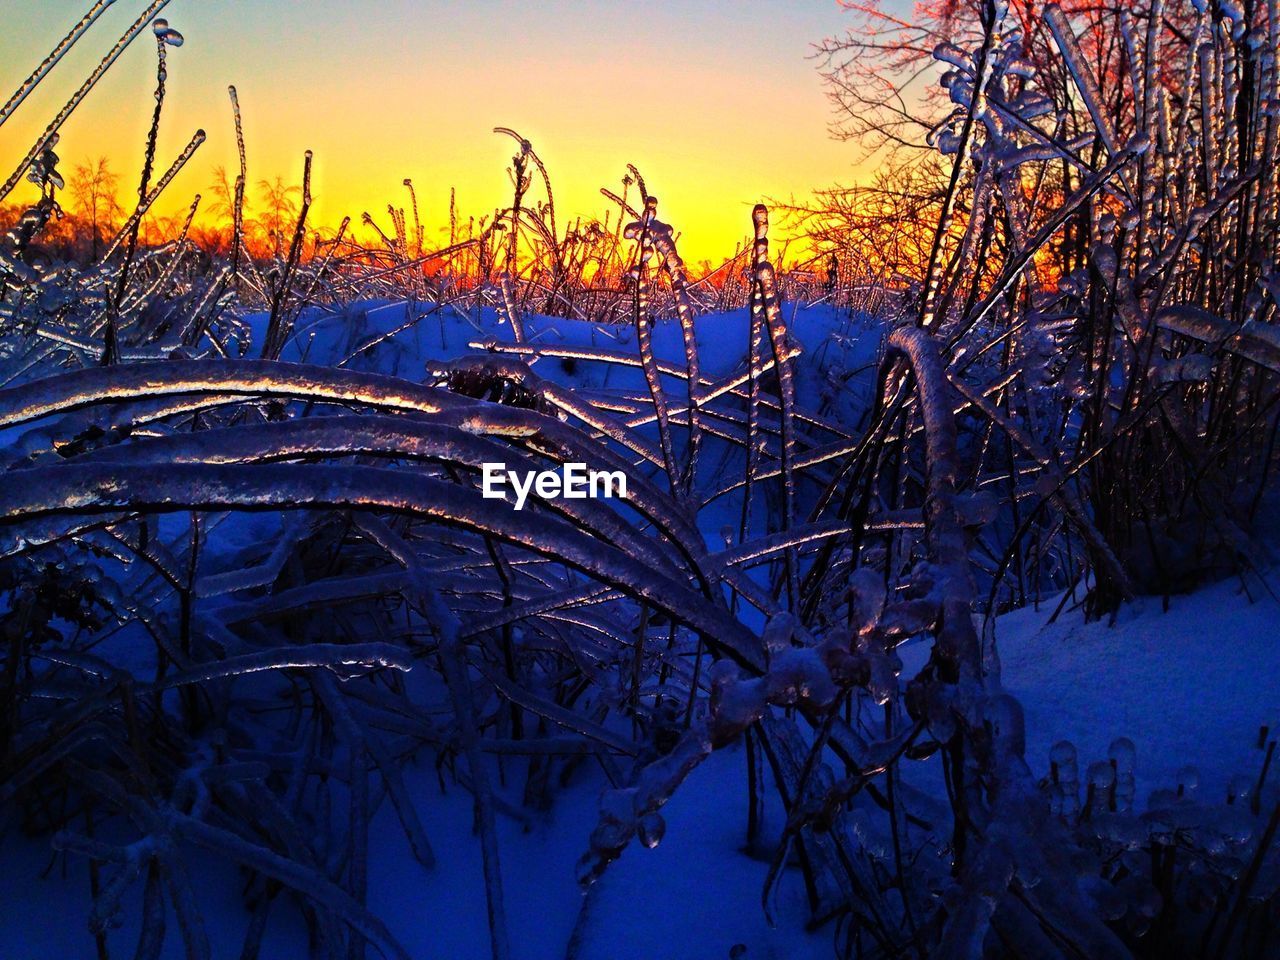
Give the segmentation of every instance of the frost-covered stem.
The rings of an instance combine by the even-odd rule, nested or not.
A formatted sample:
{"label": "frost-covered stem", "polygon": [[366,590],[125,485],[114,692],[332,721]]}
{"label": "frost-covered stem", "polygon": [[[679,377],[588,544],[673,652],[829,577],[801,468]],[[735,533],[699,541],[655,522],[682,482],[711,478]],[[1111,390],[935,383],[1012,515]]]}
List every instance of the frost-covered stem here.
{"label": "frost-covered stem", "polygon": [[284,268],[273,295],[268,326],[264,341],[262,355],[264,359],[273,360],[278,359],[287,339],[288,331],[282,311],[289,287],[300,256],[305,236],[306,219],[312,202],[311,189],[311,170],[313,155],[311,150],[306,150],[304,157],[303,186],[301,206]]}
{"label": "frost-covered stem", "polygon": [[656,415],[662,459],[672,493],[676,494],[681,488],[679,474],[675,464],[668,409],[659,371],[654,356],[652,342],[652,319],[650,315],[648,268],[654,252],[651,229],[655,214],[656,200],[646,196],[644,213],[641,220],[628,226],[626,236],[638,241],[634,283],[633,316],[642,366]]}
{"label": "frost-covered stem", "polygon": [[1206,42],[1198,47],[1201,118],[1201,143],[1203,154],[1202,166],[1204,171],[1205,181],[1204,186],[1206,199],[1214,197],[1217,192],[1218,161],[1215,124],[1215,93],[1213,55],[1213,44]]}
{"label": "frost-covered stem", "polygon": [[[1203,14],[1196,23],[1188,41],[1185,62],[1178,80],[1180,90],[1191,90],[1196,81],[1199,58],[1199,48],[1207,29],[1206,18]],[[1172,143],[1169,150],[1171,158],[1181,158],[1186,151],[1188,138],[1191,134],[1191,119],[1193,115],[1193,97],[1181,96],[1181,105]],[[1185,216],[1191,198],[1185,195],[1180,197],[1181,208],[1178,213]]]}
{"label": "frost-covered stem", "polygon": [[318,267],[313,269],[311,280],[298,301],[303,304],[309,303],[321,283],[326,279],[331,267],[336,252],[343,240],[350,225],[350,217],[344,216],[332,240],[328,242],[328,248]]}
{"label": "frost-covered stem", "polygon": [[992,161],[988,159],[978,166],[973,184],[970,217],[955,257],[954,277],[951,283],[939,291],[939,302],[934,312],[937,317],[946,317],[961,285],[967,283],[976,291],[980,285],[982,270],[977,268],[970,269],[969,264],[985,253],[985,244],[989,236],[988,220],[996,183],[991,171]]}
{"label": "frost-covered stem", "polygon": [[966,333],[982,324],[1003,301],[1022,273],[1032,262],[1037,252],[1045,246],[1059,229],[1115,176],[1135,155],[1131,150],[1124,150],[1117,156],[1110,159],[1104,168],[1093,174],[1082,183],[1080,188],[1070,199],[1042,224],[1036,232],[1006,264],[982,301],[965,317],[962,325],[947,337],[948,346],[956,345]]}
{"label": "frost-covered stem", "polygon": [[5,199],[18,183],[33,161],[50,146],[54,136],[63,124],[130,43],[145,29],[151,20],[170,0],[152,0],[152,2],[125,32],[81,86],[64,105],[37,140],[16,169],[0,188],[0,200]]}
{"label": "frost-covered stem", "polygon": [[662,452],[654,449],[648,441],[624,423],[575,396],[574,392],[555,383],[538,378],[525,364],[507,362],[486,356],[482,358],[464,358],[433,366],[433,370],[446,375],[462,370],[476,370],[483,376],[500,376],[522,385],[539,396],[545,403],[560,409],[599,431],[610,439],[631,450],[658,467],[663,465]]}
{"label": "frost-covered stem", "polygon": [[[392,756],[374,731],[370,731],[367,735],[361,734],[358,727],[347,730],[358,735],[355,739],[377,766],[415,857],[424,868],[431,869],[436,865],[435,854],[417,813],[400,771],[400,758]],[[326,673],[316,672],[310,677],[312,684],[325,693],[327,707],[331,702],[334,710],[345,711],[350,717],[350,711],[336,687],[336,681]],[[366,532],[376,526],[382,530],[388,530],[385,524],[373,517],[364,517],[356,521]],[[381,543],[381,539],[375,531],[374,539]]]}
{"label": "frost-covered stem", "polygon": [[216,680],[284,669],[325,668],[354,665],[379,667],[407,671],[414,665],[411,653],[402,646],[385,642],[331,644],[316,643],[300,646],[269,649],[204,663],[173,673],[150,684],[139,684],[137,688],[140,695],[193,686]]}
{"label": "frost-covered stem", "polygon": [[688,292],[688,279],[684,263],[677,250],[670,225],[651,223],[654,245],[670,277],[683,339],[686,363],[689,412],[688,449],[684,488],[686,495],[692,490],[696,474],[697,459],[701,441],[700,424],[702,400],[700,393],[701,377],[695,324],[692,305]]}
{"label": "frost-covered stem", "polygon": [[[886,799],[888,803],[896,882],[901,899],[909,933],[914,942],[919,935],[911,904],[911,896],[904,871],[903,844],[900,809],[902,802],[898,795],[897,783],[898,777],[898,763],[892,762],[885,765],[884,770]],[[884,706],[884,740],[892,742],[894,737],[894,704],[891,700]],[[923,727],[918,721],[916,733]]]}
{"label": "frost-covered stem", "polygon": [[204,142],[207,136],[203,129],[198,129],[183,150],[138,205],[134,212],[117,232],[104,251],[101,258],[103,262],[111,257],[122,243],[126,242],[131,235],[135,235],[141,220],[162,193]]}
{"label": "frost-covered stem", "polygon": [[554,195],[546,166],[535,151],[531,149],[530,155],[538,169],[543,182],[545,191],[547,195],[547,207],[551,239],[553,243],[554,264],[560,266]]}
{"label": "frost-covered stem", "polygon": [[499,285],[501,296],[502,308],[511,327],[517,344],[525,343],[525,334],[522,316],[515,297],[514,288],[511,274],[504,271],[499,278]]}
{"label": "frost-covered stem", "polygon": [[[89,867],[90,893],[96,909],[102,894],[101,873],[98,857],[89,857]],[[94,924],[93,929],[96,953],[99,960],[109,960],[109,950],[107,941],[106,930],[103,926]],[[92,845],[94,838],[94,812],[92,803],[86,803],[84,809],[85,835]],[[121,875],[125,875],[125,870],[121,869]],[[15,655],[11,648],[10,657]]]}
{"label": "frost-covered stem", "polygon": [[433,251],[422,256],[367,273],[362,274],[358,273],[337,278],[330,284],[329,290],[334,293],[359,284],[365,284],[406,271],[429,261],[446,258],[470,248],[479,247],[481,259],[487,264],[485,245],[493,232],[492,224],[478,237],[462,241],[447,247]]}
{"label": "frost-covered stem", "polygon": [[505,265],[505,273],[514,274],[517,269],[518,246],[523,195],[528,184],[528,178],[525,173],[527,149],[527,145],[522,142],[521,152],[514,157],[512,174],[514,194],[509,220],[510,224],[510,233],[508,238]]}
{"label": "frost-covered stem", "polygon": [[[508,609],[514,605],[515,597],[513,591],[514,571],[502,546],[489,537],[485,537],[485,547],[501,585],[503,607]],[[500,628],[503,664],[508,680],[514,685],[518,678],[518,672],[516,654],[516,644],[512,624],[508,623]],[[510,737],[517,741],[524,739],[524,728],[523,713],[519,704],[511,702],[509,713],[509,723]]]}
{"label": "frost-covered stem", "polygon": [[973,586],[968,567],[968,552],[956,502],[959,469],[956,446],[957,437],[950,386],[936,340],[921,328],[897,327],[888,339],[889,350],[908,359],[916,380],[925,437],[927,472],[924,510],[930,559],[937,567],[942,582],[940,593],[943,609],[936,650],[952,683],[963,678],[973,683],[981,680],[981,649],[970,611]]}
{"label": "frost-covered stem", "polygon": [[[470,415],[452,423],[424,422],[416,419],[365,415],[315,417],[179,434],[129,444],[125,449],[110,448],[100,457],[91,452],[78,461],[108,460],[118,463],[236,463],[277,462],[306,457],[366,456],[418,460],[428,459],[478,470],[486,463],[506,461],[511,468],[537,469],[539,465],[516,449],[475,434],[489,432],[502,436],[502,421]],[[639,559],[658,568],[673,568],[679,561],[661,550],[662,541],[643,535],[620,519],[616,512],[592,500],[562,499],[548,502],[548,507],[607,541],[624,547]],[[646,507],[638,498],[635,506],[643,513],[657,513],[662,503],[651,499]],[[553,449],[540,451],[560,462],[573,459]],[[581,451],[589,464],[602,461],[588,450]],[[528,438],[541,447],[552,446],[536,435]],[[654,522],[666,533],[673,525],[660,519]],[[635,483],[639,497],[644,498],[643,483]],[[684,550],[681,534],[671,537]],[[691,557],[688,564],[697,572],[697,561]]]}
{"label": "frost-covered stem", "polygon": [[11,528],[16,522],[46,516],[108,513],[136,509],[166,512],[189,510],[309,508],[341,508],[408,513],[500,539],[572,566],[640,600],[646,600],[675,620],[705,634],[710,648],[746,666],[760,667],[759,641],[748,630],[683,582],[639,562],[611,544],[586,535],[564,522],[536,512],[515,513],[504,504],[482,498],[478,491],[431,478],[406,475],[403,471],[361,467],[274,465],[232,465],[184,464],[126,467],[116,464],[66,464],[47,469],[32,469],[21,489],[5,488],[0,493],[0,554],[8,555],[30,544],[13,541]]}
{"label": "frost-covered stem", "polygon": [[[1264,162],[1258,190],[1254,200],[1254,226],[1275,221],[1276,172],[1269,158],[1277,157],[1277,112],[1274,107],[1280,100],[1280,92],[1277,88],[1277,57],[1280,53],[1280,10],[1274,0],[1266,0],[1266,38],[1261,42],[1262,49],[1254,87],[1255,113],[1255,124],[1261,127],[1257,156]],[[1250,29],[1258,30],[1256,25]]]}
{"label": "frost-covered stem", "polygon": [[462,636],[465,640],[499,628],[506,624],[540,616],[563,609],[575,608],[609,602],[622,596],[621,592],[597,583],[590,583],[585,586],[559,591],[529,599],[490,614],[470,618],[463,629]]}
{"label": "frost-covered stem", "polygon": [[414,225],[414,256],[421,256],[424,237],[424,228],[420,218],[418,201],[415,188],[410,178],[404,178],[403,183],[410,194]]}
{"label": "frost-covered stem", "polygon": [[1139,233],[1137,247],[1137,270],[1149,261],[1155,245],[1150,234],[1157,230],[1156,195],[1161,179],[1156,169],[1160,162],[1155,145],[1159,137],[1163,112],[1159,107],[1165,92],[1160,85],[1159,67],[1160,31],[1164,16],[1164,0],[1152,0],[1144,42],[1143,63],[1143,84],[1141,94],[1142,111],[1141,124],[1153,146],[1141,157],[1139,175]]}
{"label": "frost-covered stem", "polygon": [[[528,212],[522,206],[522,198],[530,183],[530,179],[526,172],[529,160],[536,166],[542,179],[547,197],[547,213],[550,227],[544,226],[539,218],[530,218],[549,245],[551,264],[556,286],[562,281],[564,270],[556,220],[554,195],[546,166],[533,148],[531,143],[511,128],[497,127],[494,132],[510,136],[518,143],[521,152],[513,159],[514,165],[515,197],[511,212],[513,232],[518,230],[520,217]],[[514,255],[515,239],[513,234],[506,270],[507,274],[516,274]]]}
{"label": "frost-covered stem", "polygon": [[[965,888],[964,909],[947,918],[937,956],[967,956],[981,941],[1000,895],[1013,884],[1038,906],[1066,919],[1071,938],[1083,946],[1085,955],[1123,956],[1121,943],[1073,888],[1030,890],[1018,875],[1040,876],[1049,854],[1034,844],[1054,841],[1036,836],[1043,819],[1043,800],[1025,763],[1022,713],[1015,699],[1001,692],[996,666],[983,678],[981,644],[972,617],[973,586],[956,499],[958,472],[955,424],[949,386],[937,343],[924,329],[899,326],[889,337],[890,355],[905,357],[915,377],[926,447],[926,543],[935,581],[934,596],[940,607],[932,665],[940,681],[955,686],[955,695],[948,707],[963,726],[946,749],[957,807],[955,845],[959,876]],[[1006,846],[983,835],[985,823],[998,823],[1018,838],[1016,862]],[[970,849],[970,838],[980,841]]]}
{"label": "frost-covered stem", "polygon": [[1121,147],[1106,111],[1101,93],[1064,13],[1059,5],[1052,3],[1045,8],[1044,17],[1070,74],[1093,121],[1098,135],[1109,155],[1114,158],[1120,151]]}
{"label": "frost-covered stem", "polygon": [[986,109],[986,88],[992,75],[991,60],[997,34],[997,0],[982,0],[983,42],[976,58],[973,92],[962,127],[958,146],[938,216],[922,286],[919,316],[919,326],[930,327],[937,321],[937,299],[945,271],[944,248],[952,229],[962,176],[969,163],[973,147],[974,131],[978,118]]}
{"label": "frost-covered stem", "polygon": [[[198,343],[212,319],[212,314],[233,276],[230,266],[224,265],[218,271],[214,280],[208,286],[203,295],[182,323],[177,341],[186,346],[193,346]],[[210,342],[221,356],[226,357],[226,352],[214,337],[210,337]]]}
{"label": "frost-covered stem", "polygon": [[[789,533],[794,525],[796,514],[796,496],[794,470],[795,438],[794,420],[795,396],[794,374],[789,359],[788,333],[782,310],[773,267],[767,259],[758,264],[756,282],[759,288],[764,324],[769,336],[777,372],[780,398],[780,415],[783,510],[783,531]],[[789,547],[783,552],[790,609],[797,609],[798,599],[798,561],[795,548]],[[757,237],[767,236],[768,212],[764,204],[757,204],[753,211]]]}
{"label": "frost-covered stem", "polygon": [[119,351],[117,326],[136,249],[139,230],[141,225],[141,209],[147,202],[166,87],[167,71],[166,39],[158,34],[156,38],[157,56],[157,83],[154,95],[155,104],[146,142],[140,182],[138,189],[138,210],[133,218],[126,237],[123,261],[118,271],[115,294],[108,311],[104,336],[103,364],[110,365],[119,360]]}
{"label": "frost-covered stem", "polygon": [[1229,31],[1220,48],[1219,59],[1219,84],[1222,96],[1220,129],[1223,168],[1233,172],[1239,170],[1242,140],[1248,134],[1249,126],[1248,119],[1239,113],[1241,89],[1240,80],[1240,66],[1233,35],[1234,31]]}
{"label": "frost-covered stem", "polygon": [[263,361],[182,360],[131,363],[116,369],[84,369],[0,390],[0,427],[13,426],[51,415],[105,402],[199,393],[270,397],[275,396],[365,405],[388,410],[427,413],[472,406],[474,402],[434,387],[428,387],[391,377],[310,365]]}
{"label": "frost-covered stem", "polygon": [[122,316],[145,303],[170,281],[188,249],[187,242],[192,224],[202,198],[200,194],[196,194],[177,238],[173,242],[173,252],[165,266],[150,286],[136,293],[132,299],[122,307]]}
{"label": "frost-covered stem", "polygon": [[237,277],[244,243],[244,204],[247,181],[247,173],[246,150],[242,124],[242,119],[237,90],[234,85],[228,85],[228,93],[232,108],[239,167],[234,189],[233,211],[232,260],[231,274],[233,279]]}
{"label": "frost-covered stem", "polygon": [[23,81],[0,110],[0,126],[2,126],[31,92],[58,63],[61,59],[87,30],[115,0],[97,0],[86,14],[54,48],[37,67],[27,79]]}
{"label": "frost-covered stem", "polygon": [[1136,595],[1136,589],[1120,561],[1068,484],[1067,479],[1049,455],[1044,451],[1033,437],[1002,413],[979,392],[971,388],[959,378],[951,378],[951,385],[992,422],[1001,428],[1012,441],[1034,460],[1037,464],[1055,483],[1053,496],[1092,551],[1095,562],[1099,563],[1124,597],[1131,598]]}
{"label": "frost-covered stem", "polygon": [[760,269],[768,259],[767,212],[758,206],[753,212],[753,238],[749,305],[750,323],[748,349],[748,378],[746,435],[745,450],[744,491],[739,528],[739,544],[746,541],[749,529],[753,489],[759,467],[759,455],[758,442],[761,383],[764,372],[764,348],[765,326],[763,295],[759,279]]}
{"label": "frost-covered stem", "polygon": [[[469,346],[475,349],[523,356],[573,358],[640,368],[643,364],[637,354],[594,348],[567,346],[499,343],[489,339],[472,341]],[[700,388],[704,410],[713,401],[729,393],[743,400],[749,399],[749,389],[741,389],[742,385],[750,382],[751,374],[749,366],[746,372],[732,375],[713,381],[703,378]],[[797,409],[794,413],[797,421],[816,427],[842,437],[850,435],[838,423]],[[659,373],[669,378],[682,379],[687,378],[687,368],[654,358]],[[758,372],[762,376],[775,368],[773,358],[763,356],[763,318],[761,317],[757,355],[762,357]],[[779,403],[757,392],[757,405],[773,410],[779,409]],[[633,427],[655,422],[655,414],[636,415],[630,422]],[[800,348],[793,345],[787,349],[786,358],[791,359],[800,354]]]}

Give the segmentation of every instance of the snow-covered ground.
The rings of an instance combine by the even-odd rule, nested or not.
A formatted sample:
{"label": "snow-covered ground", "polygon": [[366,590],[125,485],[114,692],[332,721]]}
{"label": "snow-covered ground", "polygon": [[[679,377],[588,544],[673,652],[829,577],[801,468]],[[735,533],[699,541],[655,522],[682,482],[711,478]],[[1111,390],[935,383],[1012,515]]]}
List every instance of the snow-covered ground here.
{"label": "snow-covered ground", "polygon": [[[1038,774],[1047,771],[1049,746],[1063,738],[1076,743],[1082,763],[1105,758],[1111,740],[1126,735],[1138,746],[1138,805],[1153,789],[1172,786],[1181,767],[1195,766],[1205,799],[1225,796],[1227,780],[1238,773],[1256,777],[1263,757],[1257,747],[1258,727],[1275,723],[1280,709],[1280,601],[1253,578],[1251,599],[1234,580],[1171,599],[1168,613],[1156,597],[1124,607],[1114,623],[1085,623],[1080,611],[1065,611],[1049,625],[1056,601],[999,617],[996,630],[1005,686],[1021,700],[1026,714],[1027,759]],[[576,960],[727,958],[736,943],[748,947],[743,960],[831,957],[831,930],[804,932],[804,891],[797,874],[785,879],[771,906],[779,925],[768,927],[760,903],[767,865],[743,853],[746,803],[743,751],[736,746],[717,753],[693,774],[665,809],[666,837],[654,851],[633,845],[594,887],[578,938]],[[522,960],[562,958],[582,901],[572,870],[596,818],[594,789],[590,783],[577,786],[526,834],[509,821],[503,839],[515,955]],[[464,855],[445,872],[411,878],[414,866],[405,854],[381,865],[371,900],[386,904],[393,927],[416,957],[439,958],[480,955],[487,945],[479,850],[469,837],[469,803],[446,805],[443,819]],[[426,928],[412,919],[418,904],[450,917],[449,925]],[[618,953],[619,931],[625,931],[626,952]]]}
{"label": "snow-covered ground", "polygon": [[[1079,611],[1067,611],[1048,624],[1056,601],[1002,616],[996,626],[1004,682],[1026,709],[1027,759],[1042,774],[1051,744],[1064,737],[1076,743],[1083,764],[1104,757],[1111,739],[1126,735],[1137,745],[1139,805],[1151,790],[1172,785],[1180,768],[1196,766],[1205,798],[1225,795],[1227,779],[1239,773],[1256,777],[1262,757],[1256,745],[1259,725],[1274,724],[1280,708],[1280,602],[1254,579],[1251,600],[1233,580],[1172,599],[1168,613],[1155,598],[1124,607],[1115,623],[1085,623]],[[549,811],[529,813],[526,825],[500,817],[500,838],[513,953],[517,960],[559,960],[574,941],[574,960],[725,958],[741,943],[745,960],[831,957],[831,929],[805,932],[804,889],[797,874],[786,876],[770,903],[778,926],[769,928],[760,904],[767,865],[744,852],[746,806],[743,750],[737,745],[718,752],[692,775],[664,810],[667,832],[656,850],[633,845],[583,899],[573,871],[595,823],[602,777],[585,766]],[[487,956],[488,938],[480,848],[473,835],[470,795],[455,785],[441,796],[430,758],[422,758],[408,779],[420,802],[440,863],[428,872],[414,861],[388,806],[380,812],[371,864],[370,901],[415,959],[440,960]],[[5,960],[88,956],[92,945],[85,928],[86,899],[67,899],[60,865],[46,879],[30,880],[48,858],[47,845],[19,840],[10,832],[0,853],[12,868],[0,873],[0,926]],[[236,956],[245,918],[238,905],[232,871],[220,865],[204,879],[217,913],[209,918],[216,956]],[[274,913],[263,960],[295,958],[301,928],[287,910]],[[125,928],[112,942],[129,943],[133,932]]]}
{"label": "snow-covered ground", "polygon": [[1258,747],[1260,727],[1267,724],[1274,733],[1280,709],[1280,577],[1268,576],[1264,582],[1251,575],[1245,581],[1227,580],[1187,595],[1170,597],[1169,612],[1163,612],[1161,598],[1144,598],[1121,609],[1114,625],[1103,622],[1085,623],[1079,612],[1064,613],[1048,624],[1057,601],[1007,614],[998,621],[997,636],[1004,685],[1022,701],[1026,713],[1027,757],[1035,771],[1047,770],[1049,747],[1058,740],[1070,739],[1078,749],[1082,769],[1090,761],[1106,759],[1110,741],[1126,736],[1137,746],[1137,795],[1140,806],[1153,789],[1174,787],[1178,770],[1190,765],[1200,772],[1201,795],[1211,800],[1225,798],[1228,779],[1238,774],[1256,778],[1264,755]]}

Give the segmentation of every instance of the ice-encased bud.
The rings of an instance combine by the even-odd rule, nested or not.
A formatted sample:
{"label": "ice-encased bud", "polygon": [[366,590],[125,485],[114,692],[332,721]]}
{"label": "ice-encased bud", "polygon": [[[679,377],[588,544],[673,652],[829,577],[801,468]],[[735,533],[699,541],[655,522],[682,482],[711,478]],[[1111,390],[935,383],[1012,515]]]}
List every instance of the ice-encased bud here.
{"label": "ice-encased bud", "polygon": [[1135,775],[1136,763],[1136,749],[1132,741],[1121,736],[1112,742],[1109,749],[1109,757],[1115,773],[1115,809],[1120,812],[1127,812],[1132,809],[1136,791]]}
{"label": "ice-encased bud", "polygon": [[1089,810],[1090,815],[1095,815],[1110,809],[1112,800],[1112,789],[1115,783],[1115,771],[1109,761],[1097,761],[1090,764],[1087,771]]}
{"label": "ice-encased bud", "polygon": [[184,41],[182,34],[170,27],[168,21],[162,18],[158,18],[153,21],[152,25],[154,34],[159,41],[167,45],[177,47],[182,45]]}
{"label": "ice-encased bud", "polygon": [[1050,785],[1048,798],[1049,802],[1049,808],[1051,816],[1062,816],[1063,812],[1062,807],[1062,798],[1059,790],[1056,784]]}
{"label": "ice-encased bud", "polygon": [[1048,763],[1050,763],[1050,775],[1055,783],[1060,783],[1064,781],[1078,782],[1080,778],[1079,768],[1076,764],[1075,753],[1075,744],[1069,740],[1058,740],[1048,751]]}
{"label": "ice-encased bud", "polygon": [[902,667],[901,659],[893,651],[873,650],[870,644],[861,644],[869,667],[867,689],[877,705],[884,706],[897,696],[899,684],[898,680]]}
{"label": "ice-encased bud", "polygon": [[871,630],[879,618],[885,604],[886,592],[883,575],[871,567],[861,566],[852,572],[849,578],[849,590],[852,624],[857,632],[862,633]]}
{"label": "ice-encased bud", "polygon": [[1068,823],[1074,823],[1080,812],[1078,763],[1076,748],[1070,741],[1063,740],[1054,744],[1050,751],[1051,774],[1057,798],[1056,806],[1061,817]]}
{"label": "ice-encased bud", "polygon": [[665,821],[659,813],[653,812],[640,817],[637,827],[637,834],[642,844],[649,849],[653,849],[657,847],[665,834]]}

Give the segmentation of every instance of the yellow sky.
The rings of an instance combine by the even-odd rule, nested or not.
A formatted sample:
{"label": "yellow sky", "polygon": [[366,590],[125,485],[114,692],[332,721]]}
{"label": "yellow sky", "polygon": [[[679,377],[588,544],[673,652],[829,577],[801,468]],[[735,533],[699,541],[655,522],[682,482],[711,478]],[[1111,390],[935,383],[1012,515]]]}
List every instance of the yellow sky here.
{"label": "yellow sky", "polygon": [[[751,204],[767,197],[803,196],[814,188],[854,179],[855,150],[828,138],[829,106],[810,54],[812,43],[849,25],[834,0],[731,2],[712,0],[449,3],[413,0],[356,3],[333,0],[173,0],[163,13],[187,41],[170,55],[169,88],[157,165],[164,168],[199,126],[209,138],[165,198],[164,209],[185,208],[196,191],[208,195],[214,167],[236,165],[226,84],[237,84],[244,113],[251,182],[279,175],[296,182],[306,148],[315,151],[315,222],[333,224],[367,210],[387,227],[386,205],[407,205],[402,180],[412,177],[428,225],[444,226],[451,186],[463,215],[488,213],[510,201],[507,173],[514,142],[491,133],[494,126],[511,126],[530,139],[550,169],[560,220],[604,212],[600,186],[615,187],[628,161],[637,164],[660,203],[660,216],[682,231],[682,251],[688,261],[725,256],[749,228]],[[155,45],[145,34],[122,58],[66,126],[58,148],[68,172],[73,164],[105,153],[129,191],[136,184],[152,103]],[[57,109],[144,6],[141,0],[119,0],[0,132],[5,177]],[[0,0],[0,83],[8,95],[88,7],[90,0]]]}

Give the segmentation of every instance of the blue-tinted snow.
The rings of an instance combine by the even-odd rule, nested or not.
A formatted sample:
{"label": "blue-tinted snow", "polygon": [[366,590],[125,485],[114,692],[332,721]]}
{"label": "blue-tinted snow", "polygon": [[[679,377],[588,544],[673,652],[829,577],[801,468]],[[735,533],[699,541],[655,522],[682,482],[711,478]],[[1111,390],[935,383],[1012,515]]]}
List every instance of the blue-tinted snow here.
{"label": "blue-tinted snow", "polygon": [[1028,761],[1037,773],[1047,772],[1050,746],[1064,738],[1076,745],[1082,772],[1093,761],[1105,760],[1111,741],[1126,736],[1136,745],[1136,807],[1142,810],[1152,789],[1174,787],[1177,770],[1190,764],[1199,768],[1202,798],[1225,801],[1228,778],[1238,773],[1257,777],[1263,756],[1257,745],[1260,725],[1270,725],[1273,737],[1280,714],[1280,602],[1271,591],[1280,592],[1280,580],[1272,577],[1265,586],[1252,574],[1247,581],[1252,601],[1237,580],[1224,581],[1189,595],[1171,597],[1169,613],[1163,613],[1160,598],[1146,598],[1122,608],[1114,625],[1104,622],[1085,623],[1080,612],[1064,612],[1054,624],[1047,624],[1057,601],[1000,617],[996,633],[1005,687],[1022,701],[1025,711]]}

